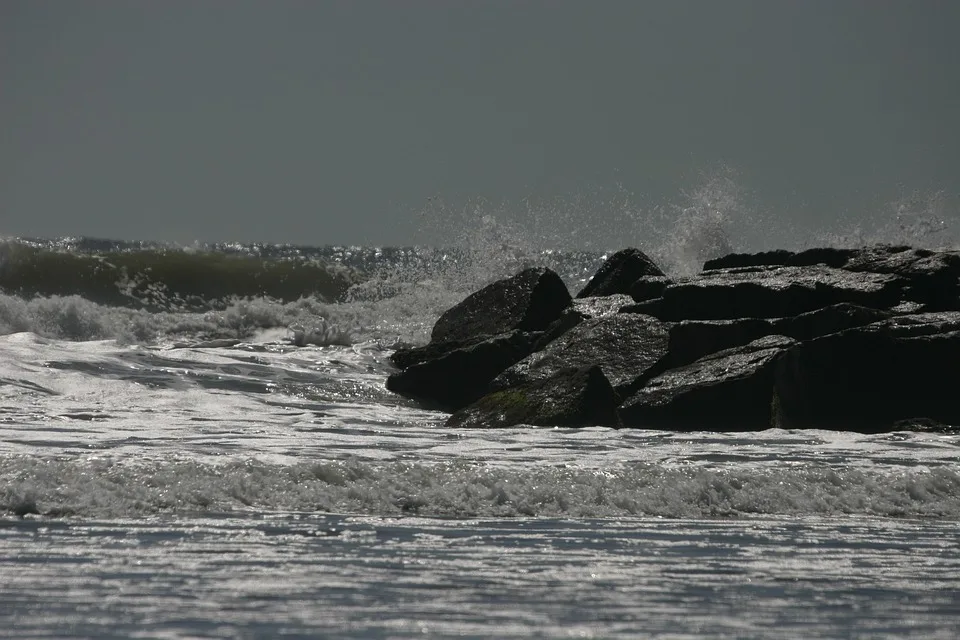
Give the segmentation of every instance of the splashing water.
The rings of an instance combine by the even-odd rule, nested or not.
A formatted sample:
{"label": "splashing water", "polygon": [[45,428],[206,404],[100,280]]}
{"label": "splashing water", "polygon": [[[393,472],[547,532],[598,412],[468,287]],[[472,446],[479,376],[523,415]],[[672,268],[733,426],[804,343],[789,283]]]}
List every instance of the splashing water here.
{"label": "splashing water", "polygon": [[913,246],[930,249],[953,250],[960,248],[960,209],[955,198],[950,198],[943,190],[931,192],[914,191],[903,195],[884,206],[878,214],[866,220],[855,223],[835,232],[822,233],[817,239],[823,244],[845,247],[857,247],[867,244],[884,243]]}
{"label": "splashing water", "polygon": [[[9,291],[0,295],[0,333],[31,331],[46,337],[73,340],[115,339],[123,343],[160,343],[186,340],[249,339],[266,331],[282,331],[293,344],[342,345],[373,341],[385,347],[426,342],[438,315],[484,285],[530,266],[548,266],[559,273],[572,293],[578,292],[609,253],[631,245],[645,251],[669,274],[679,278],[697,273],[705,260],[731,252],[816,246],[855,246],[883,242],[934,248],[960,247],[957,201],[943,192],[907,194],[846,228],[801,229],[789,214],[762,207],[733,168],[723,165],[700,174],[699,182],[674,201],[648,206],[621,185],[577,192],[567,197],[525,198],[514,204],[477,199],[460,206],[432,197],[418,214],[422,246],[385,248],[341,247],[316,248],[273,245],[209,245],[191,251],[148,243],[120,243],[80,238],[40,241],[20,240],[0,242],[0,274],[22,264],[20,254],[46,257],[45,251],[89,260],[105,252],[131,264],[138,264],[138,252],[152,252],[157,265],[201,263],[215,265],[292,264],[302,264],[311,269],[355,269],[362,274],[336,303],[318,294],[280,300],[243,294],[224,297],[211,309],[186,308],[159,275],[155,281],[119,267],[114,298],[142,303],[148,309],[128,308],[76,292],[34,296]],[[275,277],[274,289],[285,292],[285,280]],[[249,285],[251,278],[239,274],[233,280]],[[173,263],[162,256],[164,251],[176,257]]]}
{"label": "splashing water", "polygon": [[742,193],[732,171],[726,168],[712,174],[704,176],[704,180],[692,190],[682,192],[684,200],[681,204],[671,204],[659,210],[661,220],[668,225],[659,245],[654,252],[654,258],[666,271],[679,275],[691,275],[700,269],[704,261],[730,253],[734,247],[728,228],[736,216],[744,212]]}

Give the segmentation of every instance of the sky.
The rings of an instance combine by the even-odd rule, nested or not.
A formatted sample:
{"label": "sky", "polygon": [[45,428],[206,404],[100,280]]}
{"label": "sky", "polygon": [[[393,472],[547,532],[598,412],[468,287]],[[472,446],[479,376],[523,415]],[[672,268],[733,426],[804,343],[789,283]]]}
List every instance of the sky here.
{"label": "sky", "polygon": [[908,191],[960,193],[960,3],[953,0],[541,0],[303,0],[74,0],[4,0],[0,5],[0,235],[50,237],[72,235],[188,243],[195,241],[287,242],[299,244],[412,244],[429,235],[421,214],[433,202],[506,209],[536,201],[550,222],[549,206],[582,208],[596,226],[604,224],[609,193],[627,194],[640,209],[675,202],[719,167],[732,172],[753,205],[809,223],[856,220]]}

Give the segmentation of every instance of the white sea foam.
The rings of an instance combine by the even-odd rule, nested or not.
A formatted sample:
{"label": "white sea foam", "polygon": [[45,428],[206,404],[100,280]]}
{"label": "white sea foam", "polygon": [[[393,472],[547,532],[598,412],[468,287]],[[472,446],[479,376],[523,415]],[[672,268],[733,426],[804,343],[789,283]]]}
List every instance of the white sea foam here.
{"label": "white sea foam", "polygon": [[[101,306],[78,297],[0,297],[0,408],[0,604],[7,631],[22,637],[332,635],[339,637],[828,637],[953,638],[956,634],[958,548],[955,530],[960,517],[960,435],[925,433],[860,434],[839,432],[682,433],[598,428],[455,431],[442,426],[446,417],[385,391],[391,346],[425,341],[438,314],[483,284],[537,260],[557,265],[574,292],[608,250],[638,245],[677,275],[697,269],[699,260],[720,250],[791,247],[763,228],[788,228],[754,202],[731,173],[719,173],[671,204],[640,208],[629,193],[518,205],[540,231],[512,218],[510,207],[481,204],[462,211],[446,251],[411,248],[406,261],[381,261],[340,305],[309,298],[285,304],[265,299],[235,300],[218,311],[147,311]],[[950,206],[921,204],[886,213],[896,224],[875,236],[833,234],[829,243],[856,243],[866,238],[951,246]],[[571,238],[595,252],[569,262]],[[745,229],[758,232],[776,246],[756,246]],[[809,233],[789,237],[796,245],[817,244]],[[612,229],[596,229],[603,215],[618,222]]]}
{"label": "white sea foam", "polygon": [[899,517],[960,518],[960,473],[955,458],[960,436],[908,433],[871,436],[851,433],[770,431],[744,434],[689,434],[597,428],[451,431],[441,426],[446,414],[423,410],[384,390],[388,352],[371,343],[365,346],[296,348],[278,343],[251,343],[203,348],[151,348],[107,342],[66,342],[19,333],[0,339],[0,508],[100,517],[252,508],[384,515],[614,517],[632,515],[687,517],[860,514]]}
{"label": "white sea foam", "polygon": [[88,518],[127,517],[148,514],[265,510],[346,513],[384,516],[410,514],[438,517],[508,517],[525,516],[575,518],[654,516],[677,518],[741,517],[763,515],[823,516],[854,515],[908,518],[960,518],[960,472],[949,468],[874,471],[787,464],[778,469],[742,465],[739,469],[630,464],[613,464],[603,469],[539,465],[510,469],[483,463],[461,462],[442,463],[342,461],[273,465],[253,459],[211,464],[188,460],[134,464],[106,455],[93,455],[74,460],[8,456],[0,457],[0,505],[6,510]]}
{"label": "white sea foam", "polygon": [[[609,252],[631,245],[642,249],[672,275],[689,275],[699,270],[704,260],[727,252],[814,246],[855,246],[877,242],[901,243],[930,248],[960,248],[960,206],[944,193],[909,193],[849,227],[805,229],[787,213],[758,203],[733,168],[721,166],[704,174],[672,202],[650,203],[618,187],[553,199],[529,198],[516,203],[477,201],[455,206],[433,198],[420,213],[421,235],[428,246],[388,251],[335,251],[337,262],[364,256],[365,277],[350,289],[344,302],[333,303],[312,297],[285,303],[269,299],[236,299],[217,311],[191,312],[169,304],[160,312],[100,305],[75,295],[28,298],[0,293],[0,334],[28,331],[48,337],[71,340],[115,339],[121,342],[146,344],[223,339],[249,340],[263,330],[287,329],[287,339],[296,344],[350,344],[374,340],[386,345],[425,343],[439,314],[485,284],[531,265],[546,265],[560,272],[573,294],[579,290]],[[256,255],[266,248],[225,246],[221,249]],[[60,250],[80,250],[76,238],[54,244]],[[301,255],[292,247],[274,247],[281,255]]]}

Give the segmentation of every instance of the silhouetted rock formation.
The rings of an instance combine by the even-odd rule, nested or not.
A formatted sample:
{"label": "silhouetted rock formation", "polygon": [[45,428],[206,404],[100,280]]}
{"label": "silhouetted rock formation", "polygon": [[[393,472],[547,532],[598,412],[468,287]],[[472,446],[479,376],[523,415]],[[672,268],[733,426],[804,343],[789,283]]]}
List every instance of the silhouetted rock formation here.
{"label": "silhouetted rock formation", "polygon": [[674,280],[665,276],[644,253],[632,248],[614,254],[574,300],[553,271],[532,268],[480,290],[440,316],[430,345],[396,352],[392,360],[402,370],[388,378],[389,389],[451,412],[449,427],[568,426],[602,425],[677,430],[756,431],[773,427],[838,429],[877,432],[901,429],[947,429],[960,423],[960,253],[878,245],[859,249],[816,249],[731,255],[707,262],[701,275]]}
{"label": "silhouetted rock formation", "polygon": [[582,290],[577,294],[577,298],[607,296],[613,294],[629,294],[631,287],[639,278],[650,276],[664,276],[662,270],[643,252],[634,248],[627,248],[616,253],[605,262]]}
{"label": "silhouetted rock formation", "polygon": [[903,300],[908,281],[893,274],[859,273],[818,265],[807,267],[755,267],[709,271],[698,277],[667,285],[660,298],[635,305],[633,309],[668,321],[752,318],[783,318],[841,303],[848,303],[873,308],[887,309]]}
{"label": "silhouetted rock formation", "polygon": [[443,313],[433,328],[431,342],[423,347],[398,350],[391,359],[403,370],[390,376],[386,382],[389,390],[415,398],[429,405],[448,410],[455,410],[475,400],[484,394],[490,381],[505,369],[531,353],[543,330],[556,321],[572,300],[559,275],[547,268],[529,268],[510,278],[498,281],[470,295],[460,303]]}
{"label": "silhouetted rock formation", "polygon": [[510,278],[498,281],[472,294],[460,303],[442,314],[433,328],[430,340],[439,342],[476,340],[477,336],[490,336],[512,331],[535,331],[544,329],[557,318],[570,302],[570,295],[564,283],[556,273],[546,268],[528,268]]}
{"label": "silhouetted rock formation", "polygon": [[417,399],[429,406],[452,411],[471,403],[486,393],[490,382],[505,369],[529,354],[540,334],[516,331],[484,339],[478,342],[444,351],[436,357],[419,362],[387,378],[387,389]]}
{"label": "silhouetted rock formation", "polygon": [[778,361],[775,379],[775,395],[779,409],[776,425],[785,428],[811,428],[844,429],[871,432],[889,431],[897,422],[923,417],[930,420],[958,424],[960,417],[960,311],[903,316],[819,337],[797,345]]}

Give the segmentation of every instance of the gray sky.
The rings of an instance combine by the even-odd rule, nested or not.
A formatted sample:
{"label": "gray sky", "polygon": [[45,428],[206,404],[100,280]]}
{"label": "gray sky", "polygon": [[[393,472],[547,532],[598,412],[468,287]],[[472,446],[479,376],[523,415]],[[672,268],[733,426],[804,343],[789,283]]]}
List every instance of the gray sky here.
{"label": "gray sky", "polygon": [[[726,162],[761,205],[813,220],[860,215],[904,189],[960,189],[960,2],[925,0],[486,1],[257,1],[232,0],[92,1],[3,0],[0,14],[0,235],[81,235],[134,239],[406,244],[419,240],[414,215],[432,195],[455,203],[476,197],[516,203],[525,198],[559,200],[620,184],[644,204],[669,201],[696,184],[698,173]],[[603,218],[602,202],[590,214]]]}

